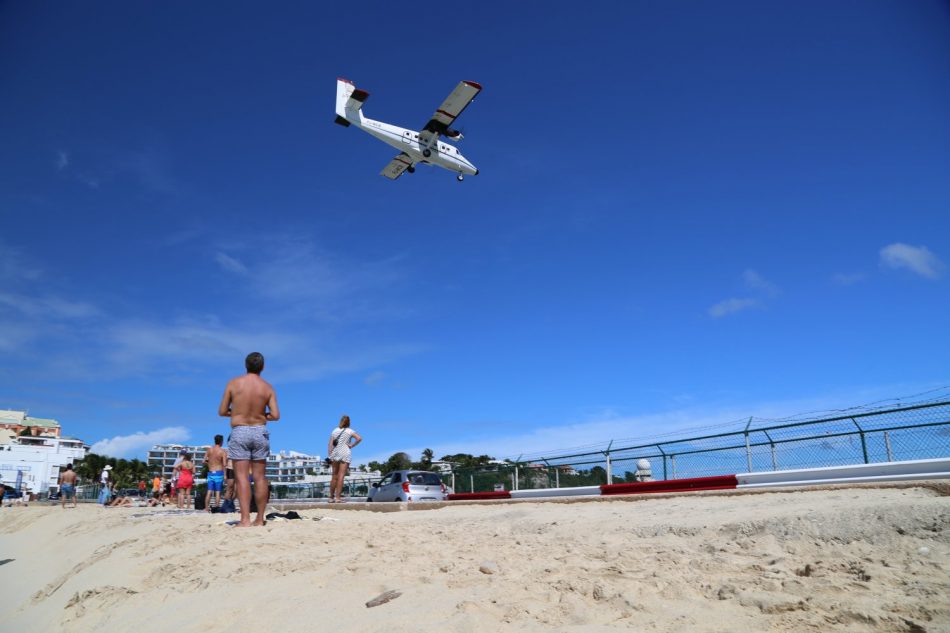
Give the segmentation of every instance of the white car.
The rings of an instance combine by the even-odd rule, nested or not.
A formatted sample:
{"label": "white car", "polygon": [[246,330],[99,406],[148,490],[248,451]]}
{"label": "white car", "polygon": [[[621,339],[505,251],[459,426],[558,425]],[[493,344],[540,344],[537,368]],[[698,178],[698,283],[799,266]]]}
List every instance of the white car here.
{"label": "white car", "polygon": [[380,482],[373,483],[366,502],[382,502],[387,501],[410,502],[443,501],[448,499],[446,488],[439,474],[435,472],[411,470],[399,470],[386,474]]}

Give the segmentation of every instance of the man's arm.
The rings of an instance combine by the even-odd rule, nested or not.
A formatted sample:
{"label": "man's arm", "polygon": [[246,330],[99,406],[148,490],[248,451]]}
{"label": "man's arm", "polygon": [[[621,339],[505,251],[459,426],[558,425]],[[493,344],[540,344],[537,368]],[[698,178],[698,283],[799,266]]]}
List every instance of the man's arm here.
{"label": "man's arm", "polygon": [[268,411],[265,416],[268,421],[275,421],[279,420],[280,416],[275,390],[271,389],[271,391],[268,403]]}
{"label": "man's arm", "polygon": [[218,411],[219,416],[224,417],[230,417],[231,393],[231,383],[229,382],[225,389]]}

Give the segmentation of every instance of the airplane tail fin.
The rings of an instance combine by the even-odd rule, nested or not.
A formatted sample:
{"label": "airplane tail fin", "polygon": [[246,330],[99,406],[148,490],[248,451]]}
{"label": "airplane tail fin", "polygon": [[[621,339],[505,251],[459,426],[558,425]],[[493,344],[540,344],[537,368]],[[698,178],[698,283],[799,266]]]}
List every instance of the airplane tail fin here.
{"label": "airplane tail fin", "polygon": [[361,110],[363,104],[370,94],[367,92],[356,88],[354,84],[348,80],[338,77],[337,82],[336,115],[336,122],[347,127],[352,122],[361,122],[363,118]]}

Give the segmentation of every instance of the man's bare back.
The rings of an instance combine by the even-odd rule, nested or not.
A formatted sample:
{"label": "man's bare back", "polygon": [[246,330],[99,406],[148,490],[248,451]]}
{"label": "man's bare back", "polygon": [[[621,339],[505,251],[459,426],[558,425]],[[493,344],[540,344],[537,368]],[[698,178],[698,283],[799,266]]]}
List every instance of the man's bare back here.
{"label": "man's bare back", "polygon": [[213,472],[220,471],[224,471],[228,456],[227,452],[221,447],[213,444],[206,452],[205,459],[209,471]]}
{"label": "man's bare back", "polygon": [[231,416],[231,427],[264,425],[269,421],[275,421],[279,419],[279,413],[275,392],[271,385],[261,378],[258,374],[250,373],[233,379],[227,385],[219,409],[219,415],[225,417]]}
{"label": "man's bare back", "polygon": [[64,484],[75,485],[77,481],[77,475],[73,470],[68,470],[61,473],[60,478],[60,484]]}

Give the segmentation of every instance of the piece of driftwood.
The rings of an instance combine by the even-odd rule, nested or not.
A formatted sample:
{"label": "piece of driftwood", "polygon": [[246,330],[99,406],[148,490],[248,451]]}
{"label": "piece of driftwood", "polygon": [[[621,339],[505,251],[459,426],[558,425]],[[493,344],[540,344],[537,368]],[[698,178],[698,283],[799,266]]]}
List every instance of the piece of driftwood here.
{"label": "piece of driftwood", "polygon": [[401,596],[401,592],[396,590],[390,590],[385,592],[365,603],[367,608],[376,607],[389,602],[397,597]]}

